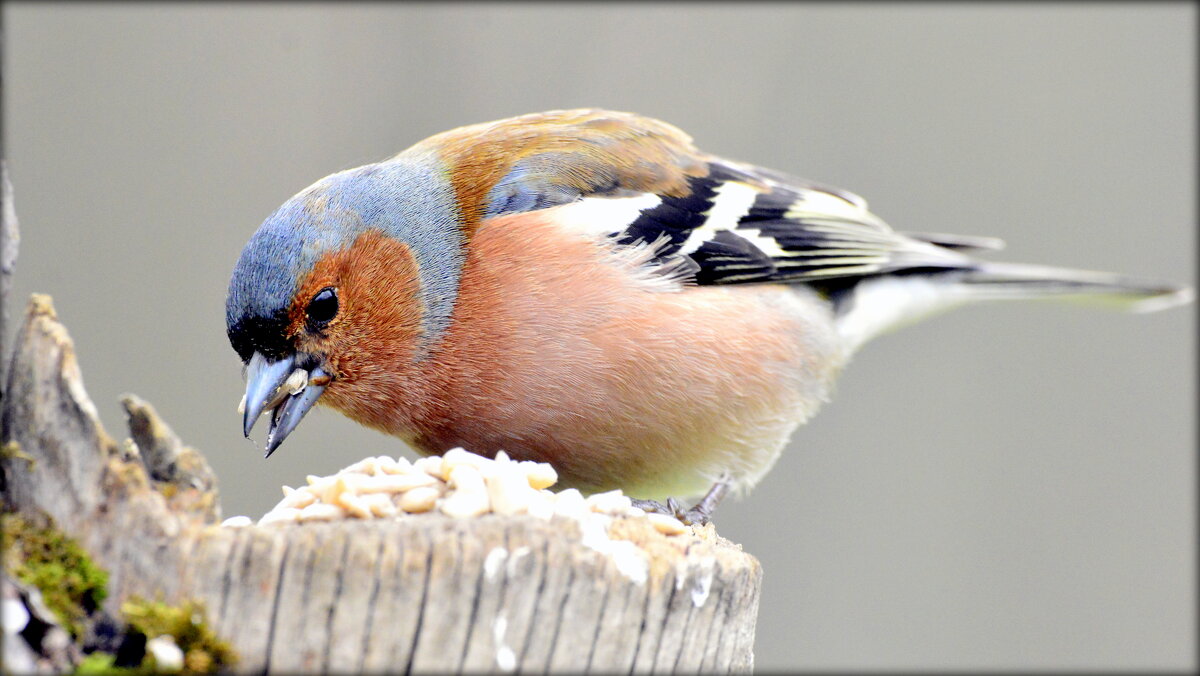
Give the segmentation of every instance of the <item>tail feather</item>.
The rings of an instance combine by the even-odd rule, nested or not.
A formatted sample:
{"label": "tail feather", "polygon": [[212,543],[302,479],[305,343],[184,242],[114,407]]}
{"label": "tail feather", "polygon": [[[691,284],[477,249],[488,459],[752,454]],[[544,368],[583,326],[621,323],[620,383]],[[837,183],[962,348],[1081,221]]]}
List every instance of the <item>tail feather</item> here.
{"label": "tail feather", "polygon": [[915,232],[905,232],[901,233],[910,238],[947,248],[960,251],[995,251],[1003,249],[1005,245],[1004,240],[995,237],[941,233]]}
{"label": "tail feather", "polygon": [[1047,298],[1109,301],[1124,310],[1135,311],[1158,310],[1185,303],[1192,298],[1192,289],[1166,283],[1109,273],[1097,273],[1091,270],[1078,270],[1020,263],[990,263],[979,263],[977,268],[964,271],[959,280],[983,300],[991,298],[1002,299],[1026,299]]}
{"label": "tail feather", "polygon": [[913,272],[865,278],[842,295],[837,301],[838,329],[853,350],[874,337],[966,303],[989,300],[1028,300],[1047,299],[1101,305],[1125,311],[1141,313],[1162,310],[1191,302],[1195,296],[1191,288],[1116,274],[1027,264],[974,261],[972,267],[936,272]]}
{"label": "tail feather", "polygon": [[974,269],[965,271],[960,282],[967,286],[972,299],[1051,299],[1100,304],[1131,312],[1145,312],[1161,310],[1190,302],[1194,296],[1192,288],[1118,274],[1027,264],[982,262]]}

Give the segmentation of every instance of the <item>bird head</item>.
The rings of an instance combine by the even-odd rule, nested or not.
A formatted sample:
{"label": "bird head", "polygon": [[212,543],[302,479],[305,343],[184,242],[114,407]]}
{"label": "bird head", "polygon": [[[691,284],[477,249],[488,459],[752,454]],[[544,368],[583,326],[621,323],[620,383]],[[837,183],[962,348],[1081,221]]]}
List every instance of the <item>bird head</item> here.
{"label": "bird head", "polygon": [[319,181],[287,201],[262,224],[244,248],[232,274],[225,307],[228,338],[247,368],[242,430],[247,438],[261,414],[271,413],[265,451],[270,455],[319,400],[369,399],[373,381],[425,357],[449,323],[463,258],[461,230],[453,191],[430,157],[403,157],[334,174]]}

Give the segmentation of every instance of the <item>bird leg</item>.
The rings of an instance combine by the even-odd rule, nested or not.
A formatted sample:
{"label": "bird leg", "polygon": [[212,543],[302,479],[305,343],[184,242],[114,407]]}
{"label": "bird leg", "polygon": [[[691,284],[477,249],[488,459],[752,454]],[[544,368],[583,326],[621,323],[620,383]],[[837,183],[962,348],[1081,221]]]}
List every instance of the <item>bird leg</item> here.
{"label": "bird leg", "polygon": [[673,516],[688,525],[702,525],[709,522],[713,513],[730,489],[730,479],[729,475],[724,475],[716,481],[702,499],[689,509],[685,510],[678,500],[672,497],[668,498],[665,505],[660,502],[652,500],[632,499],[633,506],[640,508],[649,513],[655,513]]}

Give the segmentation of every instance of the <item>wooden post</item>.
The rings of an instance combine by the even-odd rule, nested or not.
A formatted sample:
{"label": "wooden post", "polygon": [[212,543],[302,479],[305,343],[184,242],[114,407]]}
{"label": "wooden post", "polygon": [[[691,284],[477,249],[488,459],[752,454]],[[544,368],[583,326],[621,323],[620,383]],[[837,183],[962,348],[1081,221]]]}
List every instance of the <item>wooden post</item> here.
{"label": "wooden post", "polygon": [[132,594],[173,603],[192,598],[205,602],[210,623],[240,654],[239,671],[426,671],[717,672],[750,670],[761,577],[759,562],[706,527],[694,535],[663,536],[642,519],[617,520],[609,535],[632,541],[649,555],[649,565],[639,569],[586,546],[574,520],[491,516],[459,520],[435,512],[395,519],[237,528],[219,526],[213,478],[199,453],[183,447],[148,405],[130,396],[124,399],[135,443],[117,443],[103,427],[85,391],[70,339],[46,296],[34,296],[15,342],[2,415],[5,449],[0,466],[6,509],[49,514],[62,530],[76,537],[110,573],[108,606],[114,610]]}

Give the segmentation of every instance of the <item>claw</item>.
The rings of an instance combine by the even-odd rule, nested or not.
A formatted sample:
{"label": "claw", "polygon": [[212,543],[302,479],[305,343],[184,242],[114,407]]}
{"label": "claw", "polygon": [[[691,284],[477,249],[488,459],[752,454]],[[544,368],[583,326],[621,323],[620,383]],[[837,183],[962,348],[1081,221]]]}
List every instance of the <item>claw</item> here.
{"label": "claw", "polygon": [[648,513],[654,513],[673,516],[675,515],[667,506],[660,502],[652,500],[634,499],[631,500],[633,506],[639,508]]}
{"label": "claw", "polygon": [[673,497],[669,497],[665,504],[652,500],[632,499],[632,505],[650,513],[656,513],[672,516],[678,519],[686,525],[703,525],[709,523],[716,508],[727,494],[730,488],[730,477],[726,474],[716,481],[703,498],[692,507],[685,510],[678,500]]}

